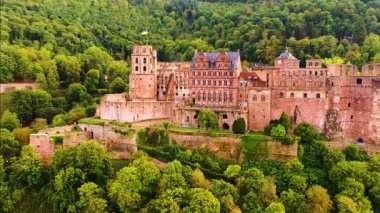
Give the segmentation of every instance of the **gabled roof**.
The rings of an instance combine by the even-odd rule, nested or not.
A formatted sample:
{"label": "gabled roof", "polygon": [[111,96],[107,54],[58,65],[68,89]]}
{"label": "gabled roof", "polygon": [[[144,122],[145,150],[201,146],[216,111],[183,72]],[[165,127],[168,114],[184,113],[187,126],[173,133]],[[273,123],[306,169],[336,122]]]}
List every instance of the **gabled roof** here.
{"label": "gabled roof", "polygon": [[295,60],[299,60],[291,54],[288,50],[288,47],[286,47],[285,52],[281,53],[280,56],[277,57],[277,59],[282,59]]}
{"label": "gabled roof", "polygon": [[266,81],[266,76],[264,72],[260,71],[244,71],[246,72],[241,72],[239,77],[244,79],[247,80],[255,80]]}
{"label": "gabled roof", "polygon": [[[222,52],[212,52],[214,53],[209,52],[206,52],[202,53],[195,53],[192,62],[192,67],[194,67],[194,64],[196,60],[200,54],[205,54],[205,55],[207,58],[210,66],[215,66],[215,64],[216,60],[221,53]],[[225,52],[228,58],[229,58],[231,62],[232,68],[237,68],[240,56],[240,52],[238,51],[236,52]]]}

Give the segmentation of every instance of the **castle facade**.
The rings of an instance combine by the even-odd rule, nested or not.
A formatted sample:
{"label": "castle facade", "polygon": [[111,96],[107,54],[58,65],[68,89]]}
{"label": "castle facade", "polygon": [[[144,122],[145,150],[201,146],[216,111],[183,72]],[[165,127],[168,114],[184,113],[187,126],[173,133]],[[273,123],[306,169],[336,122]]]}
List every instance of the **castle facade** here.
{"label": "castle facade", "polygon": [[130,88],[129,93],[104,95],[97,110],[97,116],[103,119],[115,120],[123,122],[136,122],[155,119],[170,119],[174,125],[193,127],[198,127],[197,116],[200,109],[205,108],[210,108],[218,114],[220,127],[224,129],[230,129],[234,120],[241,117],[245,119],[248,130],[262,130],[273,119],[278,119],[282,112],[287,112],[291,117],[294,124],[305,122],[311,123],[331,139],[341,139],[347,141],[355,141],[380,145],[380,64],[367,64],[359,71],[355,65],[331,65],[327,68],[322,68],[322,59],[312,59],[306,60],[306,67],[300,68],[300,61],[287,50],[275,59],[274,66],[249,70],[241,67],[240,52],[223,52],[209,53],[205,52],[195,53],[191,62],[157,62],[157,54],[153,47],[148,45],[138,45],[133,48],[131,59],[132,72],[130,76]]}

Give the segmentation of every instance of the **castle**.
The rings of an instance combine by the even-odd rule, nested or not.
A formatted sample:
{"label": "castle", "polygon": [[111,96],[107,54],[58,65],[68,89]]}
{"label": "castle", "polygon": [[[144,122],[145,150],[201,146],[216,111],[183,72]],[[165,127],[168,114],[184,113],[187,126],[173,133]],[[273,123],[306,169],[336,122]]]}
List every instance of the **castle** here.
{"label": "castle", "polygon": [[340,139],[346,141],[354,141],[380,145],[380,64],[365,64],[360,71],[355,65],[331,65],[323,69],[321,59],[307,59],[305,68],[300,68],[300,61],[287,50],[275,59],[274,66],[251,69],[242,68],[239,51],[235,52],[196,52],[191,62],[157,62],[157,54],[151,45],[135,45],[131,57],[131,63],[130,88],[129,93],[115,94],[108,94],[103,97],[98,107],[96,115],[103,119],[115,120],[123,122],[138,122],[157,119],[170,119],[174,125],[190,127],[198,127],[197,116],[200,109],[205,108],[210,108],[218,114],[220,127],[224,129],[230,129],[234,120],[241,117],[245,119],[248,130],[262,130],[273,119],[278,119],[282,112],[287,112],[291,117],[294,124],[305,122],[311,123],[327,135],[329,139]]}

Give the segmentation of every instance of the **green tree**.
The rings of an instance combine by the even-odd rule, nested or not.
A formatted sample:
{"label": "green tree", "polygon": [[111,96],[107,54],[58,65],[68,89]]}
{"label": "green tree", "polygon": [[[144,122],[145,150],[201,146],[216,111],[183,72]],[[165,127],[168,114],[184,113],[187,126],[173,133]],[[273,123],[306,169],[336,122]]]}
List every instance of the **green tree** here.
{"label": "green tree", "polygon": [[184,207],[183,212],[211,212],[209,213],[216,212],[214,213],[220,212],[220,204],[217,198],[214,197],[212,193],[207,190],[199,188],[191,188],[188,194],[189,198],[189,202],[188,206]]}
{"label": "green tree", "polygon": [[281,203],[274,202],[272,203],[265,209],[265,213],[285,213],[285,208],[283,204]]}
{"label": "green tree", "polygon": [[315,128],[315,127],[308,123],[300,123],[294,130],[294,134],[301,137],[301,142],[304,143],[311,143],[315,141],[313,140],[317,140],[320,139],[320,135],[318,131]]}
{"label": "green tree", "polygon": [[356,161],[354,160],[360,161],[366,159],[368,156],[361,151],[359,147],[353,144],[349,144],[343,151],[344,155],[345,153],[346,160],[352,161]]}
{"label": "green tree", "polygon": [[289,183],[289,188],[295,191],[296,192],[301,193],[301,194],[305,192],[307,186],[306,179],[305,177],[298,175],[294,175],[290,178]]}
{"label": "green tree", "polygon": [[359,213],[359,211],[356,203],[350,198],[346,196],[338,196],[337,199],[337,209],[339,213]]}
{"label": "green tree", "polygon": [[5,128],[9,130],[10,131],[21,126],[20,120],[17,118],[17,114],[15,113],[10,112],[9,110],[5,110],[0,120],[0,126],[1,128]]}
{"label": "green tree", "polygon": [[54,117],[52,121],[52,126],[54,126],[54,127],[66,125],[66,121],[67,119],[65,114],[59,114],[55,116]]}
{"label": "green tree", "polygon": [[105,186],[108,179],[112,172],[111,163],[106,151],[100,146],[99,142],[93,141],[84,141],[77,146],[71,147],[64,149],[60,149],[55,152],[51,166],[55,174],[56,173],[63,169],[70,167],[81,170],[85,176],[86,182],[93,182],[100,186]]}
{"label": "green tree", "polygon": [[6,83],[12,81],[14,78],[14,71],[17,65],[16,66],[16,62],[14,58],[5,54],[2,52],[0,52],[0,83]]}
{"label": "green tree", "polygon": [[109,84],[109,88],[112,93],[120,93],[125,91],[127,85],[122,78],[118,77],[117,77]]}
{"label": "green tree", "polygon": [[72,83],[74,84],[70,84],[67,90],[65,95],[67,103],[68,103],[68,108],[70,108],[78,104],[85,106],[91,105],[93,102],[92,98],[87,92],[87,91],[86,87],[79,83]]}
{"label": "green tree", "polygon": [[84,51],[83,55],[81,55],[82,66],[83,65],[86,72],[91,69],[96,69],[103,73],[105,73],[106,70],[108,66],[112,61],[112,57],[106,52],[101,49],[101,48],[94,46],[92,46]]}
{"label": "green tree", "polygon": [[48,128],[48,124],[46,119],[41,118],[38,118],[34,119],[34,120],[31,125],[32,132],[36,133],[37,132],[43,129],[44,129]]}
{"label": "green tree", "polygon": [[204,128],[208,130],[211,129],[217,129],[218,127],[218,118],[217,114],[213,111],[209,109],[202,109],[199,111],[198,118],[198,122],[201,128]]}
{"label": "green tree", "polygon": [[286,134],[288,134],[292,133],[292,122],[290,117],[287,112],[283,112],[281,115],[279,120],[280,122],[284,127],[286,131]]}
{"label": "green tree", "polygon": [[59,79],[61,80],[63,86],[67,87],[69,85],[80,81],[80,77],[81,67],[80,61],[76,56],[57,55],[55,58],[57,65],[57,70],[59,75]]}
{"label": "green tree", "polygon": [[264,181],[259,193],[260,201],[263,206],[269,206],[272,202],[276,202],[278,201],[278,197],[276,193],[276,187],[275,180],[271,177],[265,177]]}
{"label": "green tree", "polygon": [[281,199],[285,207],[286,212],[293,213],[299,213],[306,212],[306,199],[304,195],[304,194],[299,193],[295,192],[291,189],[289,189],[289,190],[281,192]]}
{"label": "green tree", "polygon": [[40,109],[51,107],[52,103],[52,99],[50,94],[45,91],[37,90],[17,90],[12,92],[11,97],[11,107],[12,111],[16,113],[23,124],[29,124],[35,117],[36,119],[37,111]]}
{"label": "green tree", "polygon": [[232,129],[235,134],[245,134],[246,128],[246,126],[244,118],[239,118],[237,119],[233,122]]}
{"label": "green tree", "polygon": [[136,210],[140,208],[142,204],[142,199],[140,193],[139,193],[143,187],[141,182],[139,173],[137,168],[133,167],[125,167],[117,173],[115,181],[111,182],[108,192],[109,197],[118,204],[120,209],[122,212]]}
{"label": "green tree", "polygon": [[330,65],[340,65],[344,63],[344,59],[342,59],[342,58],[338,56],[335,56],[331,58],[326,58],[323,60],[323,64],[327,67]]}
{"label": "green tree", "polygon": [[204,176],[203,172],[198,168],[196,168],[193,172],[193,174],[191,180],[191,184],[193,188],[202,188],[206,189],[210,188],[211,184]]}
{"label": "green tree", "polygon": [[93,69],[92,69],[87,72],[85,81],[84,83],[87,89],[90,93],[93,93],[98,89],[100,81],[100,74],[99,70]]}
{"label": "green tree", "polygon": [[226,170],[225,169],[224,176],[225,176],[230,179],[233,179],[239,177],[241,169],[242,168],[238,165],[229,165]]}
{"label": "green tree", "polygon": [[41,88],[46,91],[51,92],[58,88],[59,84],[59,76],[58,74],[56,65],[55,60],[47,60],[49,61],[44,61],[40,62],[40,67],[41,65],[42,72],[37,73],[36,78],[36,82],[39,83]]}
{"label": "green tree", "polygon": [[35,152],[33,148],[29,145],[25,146],[23,146],[22,149],[20,158],[15,161],[12,165],[13,171],[12,170],[13,175],[17,180],[17,184],[19,184],[27,186],[38,186],[42,183],[43,179],[42,175],[43,171],[43,164],[41,156],[36,153]]}
{"label": "green tree", "polygon": [[275,139],[278,140],[282,140],[282,138],[284,138],[286,134],[286,130],[282,124],[278,124],[277,126],[272,128],[271,132],[271,136]]}
{"label": "green tree", "polygon": [[67,124],[72,124],[78,121],[83,118],[87,117],[86,109],[82,107],[78,106],[76,106],[67,113],[66,118]]}
{"label": "green tree", "polygon": [[19,147],[19,142],[15,140],[14,136],[12,134],[9,130],[2,128],[0,130],[0,155],[7,159],[18,155],[20,146]]}
{"label": "green tree", "polygon": [[25,127],[23,128],[17,128],[12,131],[12,133],[16,140],[20,142],[21,145],[25,145],[29,144],[29,136],[32,132],[32,131],[29,127]]}
{"label": "green tree", "polygon": [[327,190],[320,186],[316,185],[314,185],[307,190],[307,212],[312,212],[325,213],[329,212],[332,207],[332,202],[328,193],[327,194]]}
{"label": "green tree", "polygon": [[102,198],[104,192],[103,191],[99,186],[92,182],[88,182],[79,187],[78,189],[79,199],[76,204],[79,209],[84,212],[93,213],[91,212],[97,213],[101,213],[106,212],[107,205],[107,201]]}
{"label": "green tree", "polygon": [[345,156],[341,150],[333,149],[327,149],[327,150],[324,156],[323,157],[324,167],[328,170],[329,170],[338,163],[342,161],[345,161]]}
{"label": "green tree", "polygon": [[129,70],[127,62],[123,61],[112,61],[107,68],[107,72],[108,80],[112,82],[115,79],[119,77],[120,78],[124,81],[122,82],[128,82],[129,79],[128,79],[130,72],[130,68]]}

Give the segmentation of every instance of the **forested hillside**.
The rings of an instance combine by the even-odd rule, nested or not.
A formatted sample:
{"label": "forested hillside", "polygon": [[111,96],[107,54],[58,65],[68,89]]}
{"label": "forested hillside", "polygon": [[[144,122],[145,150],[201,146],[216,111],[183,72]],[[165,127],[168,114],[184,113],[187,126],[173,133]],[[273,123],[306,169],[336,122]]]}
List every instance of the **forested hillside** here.
{"label": "forested hillside", "polygon": [[[330,58],[336,56],[342,57],[346,61],[360,66],[367,62],[380,61],[380,55],[375,56],[380,50],[380,2],[376,0],[369,1],[351,0],[319,0],[311,1],[303,0],[295,1],[279,0],[275,1],[227,0],[216,1],[178,0],[66,0],[62,1],[44,0],[28,1],[2,0],[1,5],[1,83],[25,77],[36,79],[38,73],[42,72],[38,62],[50,59],[53,67],[60,69],[60,64],[69,61],[73,67],[81,72],[81,78],[91,67],[84,58],[83,53],[93,46],[99,47],[116,60],[128,60],[133,45],[149,41],[158,51],[160,61],[190,60],[196,49],[201,51],[212,50],[235,50],[240,49],[243,60],[265,63],[272,63],[274,58],[288,45],[291,51],[300,59],[313,57]],[[100,72],[105,71],[112,59],[107,57]],[[149,32],[148,38],[141,36],[142,28],[147,28]],[[59,81],[65,81],[63,74],[59,74]],[[68,86],[67,81],[60,86]]]}

